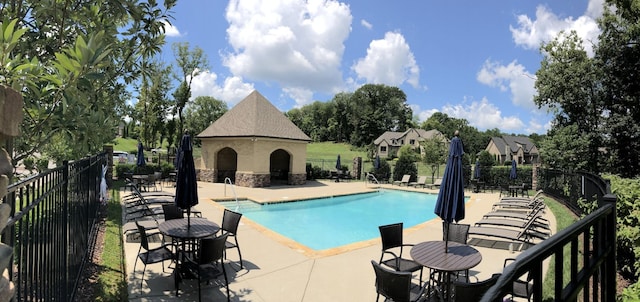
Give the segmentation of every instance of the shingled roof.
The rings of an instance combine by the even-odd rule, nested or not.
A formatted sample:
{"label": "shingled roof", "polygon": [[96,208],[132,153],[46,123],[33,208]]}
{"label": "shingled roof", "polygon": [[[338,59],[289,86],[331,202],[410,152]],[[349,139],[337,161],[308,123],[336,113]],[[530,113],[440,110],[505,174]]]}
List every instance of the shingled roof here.
{"label": "shingled roof", "polygon": [[256,89],[254,91],[199,134],[196,137],[201,138],[226,137],[259,137],[278,138],[307,141],[311,141],[311,139],[263,96]]}
{"label": "shingled roof", "polygon": [[[529,154],[535,146],[531,140],[527,137],[505,135],[501,137],[491,137],[496,147],[499,151],[501,155],[505,155],[505,148],[507,145],[512,153],[517,152],[518,148],[522,147],[525,154]],[[533,152],[536,154],[538,152]]]}

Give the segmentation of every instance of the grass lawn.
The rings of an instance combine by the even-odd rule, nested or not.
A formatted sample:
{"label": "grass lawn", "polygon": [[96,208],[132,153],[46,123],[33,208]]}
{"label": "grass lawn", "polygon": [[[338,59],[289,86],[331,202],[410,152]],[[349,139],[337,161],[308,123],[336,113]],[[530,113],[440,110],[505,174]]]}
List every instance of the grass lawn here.
{"label": "grass lawn", "polygon": [[[562,204],[550,198],[545,198],[545,203],[555,217],[557,227],[555,233],[556,233],[568,227],[572,224],[578,221],[578,217]],[[556,275],[553,269],[549,269],[544,279],[543,290],[543,301],[549,301],[554,299],[553,292]],[[564,262],[563,267],[563,284],[566,285],[570,282],[570,246],[566,245],[563,251],[563,258]],[[549,264],[549,268],[553,268],[555,264],[555,256],[552,256]],[[581,242],[578,246],[582,247]]]}

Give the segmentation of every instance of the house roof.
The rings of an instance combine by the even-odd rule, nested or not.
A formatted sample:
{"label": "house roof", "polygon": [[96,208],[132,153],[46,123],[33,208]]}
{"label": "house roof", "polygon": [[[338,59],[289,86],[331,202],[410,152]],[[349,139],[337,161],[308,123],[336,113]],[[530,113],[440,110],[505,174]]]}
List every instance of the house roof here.
{"label": "house roof", "polygon": [[[501,137],[492,137],[492,140],[502,155],[506,155],[504,153],[505,147],[509,146],[509,148],[512,153],[517,152],[518,148],[522,146],[524,153],[531,153],[535,146],[528,137],[516,136],[512,136],[506,135]],[[534,151],[533,153],[538,153]]]}
{"label": "house roof", "polygon": [[199,134],[196,137],[201,138],[224,137],[261,137],[278,138],[307,141],[311,141],[311,139],[263,96],[256,89],[254,91]]}
{"label": "house roof", "polygon": [[394,146],[401,146],[400,142],[400,138],[405,137],[409,132],[413,131],[417,132],[418,136],[418,140],[432,139],[438,137],[445,137],[442,133],[435,129],[430,130],[426,130],[417,128],[411,128],[403,132],[398,132],[388,131],[384,132],[381,136],[377,138],[374,142],[375,145],[378,145],[384,141],[387,141],[389,145]]}

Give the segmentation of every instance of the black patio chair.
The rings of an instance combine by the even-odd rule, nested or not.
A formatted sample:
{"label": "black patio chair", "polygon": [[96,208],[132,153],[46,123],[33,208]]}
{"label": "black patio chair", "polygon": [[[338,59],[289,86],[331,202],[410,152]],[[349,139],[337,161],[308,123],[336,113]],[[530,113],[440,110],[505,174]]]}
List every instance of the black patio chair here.
{"label": "black patio chair", "polygon": [[[445,235],[445,230],[447,222],[443,221],[443,241],[456,242],[456,243],[467,244],[470,226],[469,224],[449,223],[448,239],[446,233]],[[430,273],[430,278],[435,284],[444,282],[444,274],[448,273],[454,275],[456,280],[460,280],[460,278],[464,278],[465,282],[469,282],[469,270],[454,272],[443,272],[435,270]]]}
{"label": "black patio chair", "polygon": [[222,225],[220,231],[222,235],[228,234],[228,236],[233,238],[233,242],[228,241],[226,242],[225,257],[226,259],[226,249],[236,248],[238,252],[240,263],[241,268],[243,268],[243,262],[241,253],[237,238],[237,232],[239,224],[242,214],[232,211],[228,209],[225,209],[223,214]]}
{"label": "black patio chair", "polygon": [[[525,298],[527,301],[531,301],[531,298],[533,294],[533,280],[530,274],[526,273],[524,277],[524,280],[522,279],[515,280],[512,285],[512,291],[510,292],[513,297]],[[504,267],[517,260],[514,258],[508,258],[504,260]]]}
{"label": "black patio chair", "polygon": [[[387,225],[379,226],[379,230],[382,242],[382,253],[378,264],[383,264],[399,272],[409,272],[411,273],[420,271],[420,284],[422,284],[422,280],[423,266],[420,264],[410,259],[403,258],[402,255],[404,247],[412,247],[414,244],[403,244],[403,223],[396,223]],[[390,255],[391,257],[385,260],[385,255]]]}
{"label": "black patio chair", "polygon": [[223,258],[228,235],[227,233],[226,233],[217,237],[202,239],[200,243],[199,253],[198,254],[199,258],[195,260],[188,258],[185,264],[190,273],[198,278],[198,293],[199,301],[201,301],[201,283],[217,280],[222,276],[224,277],[224,284],[226,288],[227,301],[230,301],[229,283]]}
{"label": "black patio chair", "polygon": [[454,296],[455,301],[466,302],[473,302],[480,301],[482,297],[487,291],[491,287],[496,283],[501,274],[493,274],[489,279],[472,283],[456,281],[453,282],[453,286]]}
{"label": "black patio chair", "polygon": [[165,272],[164,261],[169,260],[175,260],[175,255],[170,248],[171,244],[166,244],[162,241],[161,245],[155,248],[150,248],[149,244],[148,237],[153,236],[159,234],[159,232],[147,233],[145,227],[141,225],[136,222],[138,227],[138,231],[140,236],[140,245],[137,258],[134,263],[134,269],[133,267],[134,274],[138,259],[144,264],[141,280],[141,284],[140,288],[142,289],[144,279],[144,275],[147,265],[160,262],[162,265],[163,272]]}
{"label": "black patio chair", "polygon": [[402,272],[391,270],[380,265],[373,260],[370,260],[376,275],[376,288],[377,296],[376,301],[379,301],[380,295],[381,295],[387,299],[396,302],[407,302],[426,301],[425,290],[423,286],[414,284],[411,282],[413,277],[411,272]]}

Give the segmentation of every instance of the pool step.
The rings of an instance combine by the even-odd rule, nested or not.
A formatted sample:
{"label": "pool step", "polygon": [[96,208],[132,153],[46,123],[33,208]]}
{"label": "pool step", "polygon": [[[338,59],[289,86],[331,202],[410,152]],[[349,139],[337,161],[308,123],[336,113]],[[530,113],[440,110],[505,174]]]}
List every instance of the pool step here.
{"label": "pool step", "polygon": [[262,206],[261,205],[257,203],[250,200],[244,199],[245,200],[232,201],[228,201],[216,202],[218,203],[226,208],[230,209],[235,211],[238,206],[239,206],[239,211],[254,209],[258,209]]}

